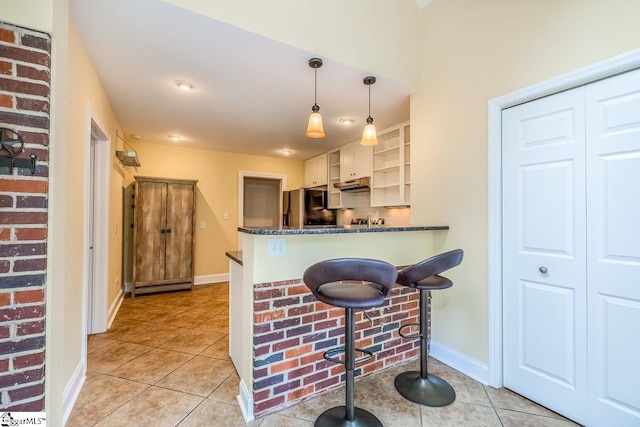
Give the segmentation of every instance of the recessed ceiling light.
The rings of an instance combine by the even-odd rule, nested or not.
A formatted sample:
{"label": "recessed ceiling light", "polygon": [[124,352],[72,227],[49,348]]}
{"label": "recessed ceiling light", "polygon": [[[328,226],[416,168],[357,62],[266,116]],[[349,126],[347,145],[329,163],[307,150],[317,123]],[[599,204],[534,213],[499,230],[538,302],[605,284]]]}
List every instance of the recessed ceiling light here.
{"label": "recessed ceiling light", "polygon": [[281,151],[283,155],[288,156],[292,154],[294,152],[291,150],[283,150]]}
{"label": "recessed ceiling light", "polygon": [[342,124],[345,125],[350,125],[354,123],[355,121],[354,119],[350,118],[342,118],[338,121]]}
{"label": "recessed ceiling light", "polygon": [[182,139],[182,137],[175,135],[168,135],[168,138],[173,141],[176,142],[181,141]]}
{"label": "recessed ceiling light", "polygon": [[184,91],[190,91],[196,88],[195,87],[195,86],[189,82],[183,81],[179,80],[181,81],[176,81],[175,84],[178,88]]}
{"label": "recessed ceiling light", "polygon": [[143,138],[140,135],[136,134],[131,134],[131,136],[132,138],[137,140],[141,140]]}

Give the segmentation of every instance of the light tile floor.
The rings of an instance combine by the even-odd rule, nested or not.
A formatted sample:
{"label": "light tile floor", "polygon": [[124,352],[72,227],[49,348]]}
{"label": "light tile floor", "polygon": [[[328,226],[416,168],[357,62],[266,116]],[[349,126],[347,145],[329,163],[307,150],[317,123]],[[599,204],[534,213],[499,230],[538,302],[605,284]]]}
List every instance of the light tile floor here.
{"label": "light tile floor", "polygon": [[[156,427],[241,426],[245,424],[236,400],[239,379],[228,356],[228,283],[199,286],[194,292],[184,291],[140,296],[135,299],[125,298],[110,331],[88,337],[88,375],[66,426],[151,426]],[[418,362],[396,367],[356,380],[356,405],[375,414],[386,427],[469,426],[545,426],[554,427],[577,425],[570,421],[505,389],[497,390],[484,385],[433,359],[430,363],[431,371],[447,380],[456,389],[457,399],[452,405],[442,408],[430,408],[407,401],[398,394],[393,385],[395,375],[405,370],[419,370]],[[340,388],[247,424],[252,427],[298,427],[313,426],[315,418],[324,410],[344,403],[344,388]]]}

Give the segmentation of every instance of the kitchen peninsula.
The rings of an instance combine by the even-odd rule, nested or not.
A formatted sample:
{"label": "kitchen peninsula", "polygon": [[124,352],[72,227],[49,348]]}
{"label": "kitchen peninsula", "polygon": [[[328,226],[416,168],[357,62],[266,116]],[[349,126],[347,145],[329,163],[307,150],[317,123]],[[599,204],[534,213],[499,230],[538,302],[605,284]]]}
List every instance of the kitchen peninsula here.
{"label": "kitchen peninsula", "polygon": [[[325,228],[238,228],[242,251],[228,253],[230,267],[229,304],[229,353],[241,379],[238,399],[245,418],[249,420],[288,406],[340,385],[344,366],[324,360],[323,352],[342,344],[344,310],[317,301],[301,279],[305,269],[318,261],[334,258],[351,257],[380,259],[398,266],[412,264],[433,255],[433,233],[445,233],[449,226],[375,227],[344,227]],[[400,323],[417,322],[419,312],[417,292],[405,287],[395,286],[383,306],[367,310],[370,321],[359,310],[356,315],[356,346],[373,352],[375,356],[356,366],[357,375],[363,376],[417,358],[419,350],[414,341],[400,338],[397,332]]]}

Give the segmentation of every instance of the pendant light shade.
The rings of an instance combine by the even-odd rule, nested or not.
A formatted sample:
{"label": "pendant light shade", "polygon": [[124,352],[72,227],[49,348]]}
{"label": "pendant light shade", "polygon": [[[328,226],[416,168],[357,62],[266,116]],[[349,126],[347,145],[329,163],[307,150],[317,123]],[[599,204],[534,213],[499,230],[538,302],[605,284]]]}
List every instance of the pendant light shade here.
{"label": "pendant light shade", "polygon": [[359,145],[368,146],[374,146],[378,145],[377,137],[376,133],[376,129],[373,123],[373,119],[370,112],[371,98],[371,85],[376,82],[376,78],[373,76],[367,76],[362,82],[369,87],[369,114],[367,120],[367,124],[364,129],[362,139]]}
{"label": "pendant light shade", "polygon": [[314,104],[312,108],[312,113],[309,118],[307,130],[305,134],[307,137],[314,138],[321,138],[325,137],[325,133],[323,129],[323,124],[322,117],[319,112],[320,108],[317,104],[317,69],[322,66],[322,60],[319,58],[311,58],[309,61],[309,66],[314,69]]}

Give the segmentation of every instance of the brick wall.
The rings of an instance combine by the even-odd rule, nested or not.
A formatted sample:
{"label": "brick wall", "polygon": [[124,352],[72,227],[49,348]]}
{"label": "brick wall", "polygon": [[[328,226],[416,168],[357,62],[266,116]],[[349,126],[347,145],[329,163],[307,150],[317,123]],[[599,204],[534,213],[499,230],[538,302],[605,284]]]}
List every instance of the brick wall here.
{"label": "brick wall", "polygon": [[[0,127],[11,129],[19,133],[25,142],[24,151],[18,158],[28,158],[33,152],[37,157],[37,169],[32,176],[30,169],[0,167],[0,409],[18,411],[44,411],[45,309],[45,273],[47,261],[47,215],[50,71],[50,37],[45,34],[0,22]],[[0,157],[8,154],[0,149]]]}
{"label": "brick wall", "polygon": [[[343,365],[327,361],[323,358],[324,351],[344,344],[344,309],[333,307],[318,301],[310,292],[301,280],[290,281],[258,284],[254,285],[254,363],[253,367],[254,385],[254,413],[257,417],[293,404],[317,394],[340,386],[345,380]],[[419,322],[419,292],[396,284],[382,306],[366,310],[373,322],[364,317],[361,310],[356,310],[356,347],[374,351],[374,357],[356,365],[355,376],[363,376],[417,358],[419,354],[419,340],[400,338],[397,331],[401,324]]]}

